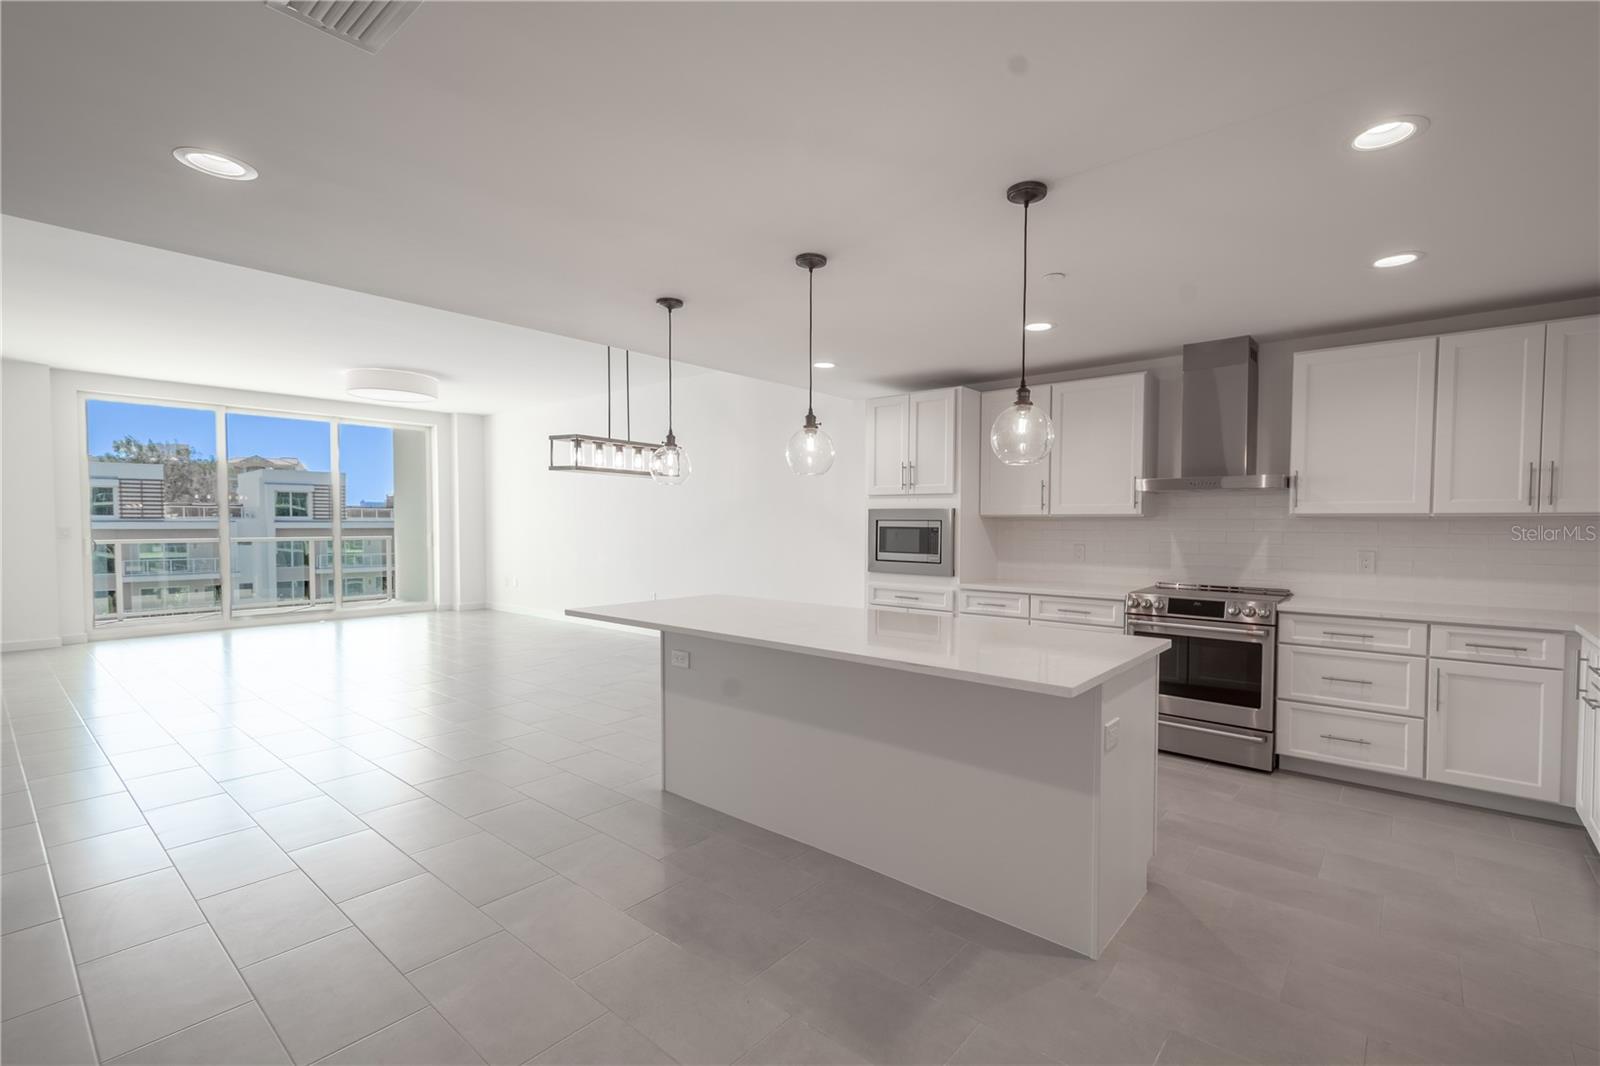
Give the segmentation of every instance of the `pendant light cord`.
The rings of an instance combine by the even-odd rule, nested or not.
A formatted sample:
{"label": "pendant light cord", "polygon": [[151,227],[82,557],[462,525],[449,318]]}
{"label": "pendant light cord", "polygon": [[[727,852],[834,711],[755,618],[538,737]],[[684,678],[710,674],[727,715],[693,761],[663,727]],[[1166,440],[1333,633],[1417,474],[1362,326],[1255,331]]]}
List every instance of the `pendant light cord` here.
{"label": "pendant light cord", "polygon": [[608,345],[606,349],[607,371],[607,439],[613,438],[612,414],[613,410],[612,361],[612,347]]}
{"label": "pendant light cord", "polygon": [[668,321],[668,384],[669,412],[668,439],[674,438],[672,419],[673,406],[672,373],[673,346],[672,329],[672,307],[667,307]]}
{"label": "pendant light cord", "polygon": [[1019,383],[1019,390],[1026,389],[1027,310],[1028,266],[1029,202],[1024,202],[1022,273],[1021,360],[1021,375]]}
{"label": "pendant light cord", "polygon": [[631,426],[631,350],[625,350],[625,436],[628,440],[632,441]]}
{"label": "pendant light cord", "polygon": [[808,268],[808,416],[814,419],[814,350],[813,346],[814,330],[814,276],[815,266]]}

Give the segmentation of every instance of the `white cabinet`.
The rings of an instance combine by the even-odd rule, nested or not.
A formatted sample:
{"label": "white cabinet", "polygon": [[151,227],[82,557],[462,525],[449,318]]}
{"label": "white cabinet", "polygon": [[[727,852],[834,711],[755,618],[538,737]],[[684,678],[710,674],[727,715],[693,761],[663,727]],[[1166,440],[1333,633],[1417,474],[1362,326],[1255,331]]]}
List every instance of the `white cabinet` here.
{"label": "white cabinet", "polygon": [[1291,423],[1291,512],[1298,514],[1424,514],[1429,512],[1437,338],[1430,337],[1297,353],[1294,357]]}
{"label": "white cabinet", "polygon": [[[1049,513],[1048,485],[1052,458],[1024,466],[1008,466],[996,457],[989,441],[990,431],[995,421],[1015,400],[1015,388],[982,393],[980,401],[980,416],[977,434],[980,451],[980,515],[990,517],[1039,516]],[[1033,402],[1051,411],[1052,385],[1039,385],[1030,387]]]}
{"label": "white cabinet", "polygon": [[1052,414],[1057,436],[1050,459],[1049,511],[1055,515],[1127,515],[1142,513],[1142,495],[1136,491],[1136,479],[1153,474],[1155,425],[1152,376],[1147,371],[1055,383],[1052,387]]}
{"label": "white cabinet", "polygon": [[1036,620],[1056,621],[1121,629],[1124,622],[1124,600],[1052,595],[1033,595],[1030,616]]}
{"label": "white cabinet", "polygon": [[957,389],[940,389],[904,395],[877,398],[867,401],[868,495],[947,495],[956,491],[956,423]]}
{"label": "white cabinet", "polygon": [[1424,758],[1424,725],[1421,719],[1365,711],[1335,706],[1325,706],[1279,701],[1277,708],[1277,750],[1279,754],[1419,778],[1423,776]]}
{"label": "white cabinet", "polygon": [[1428,725],[1426,779],[1554,803],[1560,798],[1563,673],[1559,670],[1485,663],[1433,660],[1434,678]]}
{"label": "white cabinet", "polygon": [[874,582],[868,584],[868,600],[870,605],[934,611],[949,613],[954,609],[955,592],[953,588],[936,586],[888,584]]}
{"label": "white cabinet", "polygon": [[1431,627],[1428,653],[1431,657],[1502,663],[1559,669],[1563,665],[1566,637],[1562,633],[1456,625],[1436,624]]}
{"label": "white cabinet", "polygon": [[1324,646],[1394,654],[1424,656],[1428,648],[1428,627],[1425,623],[1330,616],[1305,615],[1280,611],[1279,624],[1279,643]]}
{"label": "white cabinet", "polygon": [[963,614],[978,614],[1025,619],[1029,616],[1029,596],[1023,593],[962,589],[958,593],[958,611]]}
{"label": "white cabinet", "polygon": [[1577,697],[1578,701],[1578,733],[1577,774],[1575,804],[1578,814],[1596,847],[1600,849],[1600,644],[1585,640],[1578,663]]}
{"label": "white cabinet", "polygon": [[1433,513],[1474,514],[1528,513],[1539,510],[1539,478],[1542,416],[1545,392],[1545,326],[1541,323],[1439,337],[1436,434],[1432,498]]}
{"label": "white cabinet", "polygon": [[1422,658],[1337,649],[1282,645],[1279,649],[1277,692],[1282,697],[1299,701],[1340,704],[1359,709],[1418,717],[1422,717],[1426,685],[1425,662]]}
{"label": "white cabinet", "polygon": [[1550,514],[1591,514],[1600,512],[1600,373],[1600,316],[1551,322],[1546,329],[1544,368],[1543,416],[1540,464],[1539,510]]}

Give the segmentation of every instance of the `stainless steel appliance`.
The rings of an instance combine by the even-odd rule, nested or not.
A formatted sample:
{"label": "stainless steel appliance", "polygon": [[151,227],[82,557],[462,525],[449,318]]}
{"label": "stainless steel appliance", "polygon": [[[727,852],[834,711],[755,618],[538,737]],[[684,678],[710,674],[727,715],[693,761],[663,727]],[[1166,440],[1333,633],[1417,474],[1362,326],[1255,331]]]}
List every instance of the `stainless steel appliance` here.
{"label": "stainless steel appliance", "polygon": [[1289,476],[1258,470],[1257,414],[1258,347],[1249,335],[1183,346],[1182,353],[1182,411],[1180,431],[1179,476],[1139,478],[1136,486],[1140,492],[1215,490],[1268,490],[1289,488]]}
{"label": "stainless steel appliance", "polygon": [[1129,594],[1126,603],[1126,633],[1167,638],[1173,646],[1161,655],[1159,675],[1159,749],[1270,772],[1275,768],[1274,693],[1278,605],[1291,594],[1284,589],[1162,582]]}
{"label": "stainless steel appliance", "polygon": [[868,570],[872,572],[937,576],[954,576],[953,536],[954,512],[950,509],[875,509],[869,511],[869,553]]}

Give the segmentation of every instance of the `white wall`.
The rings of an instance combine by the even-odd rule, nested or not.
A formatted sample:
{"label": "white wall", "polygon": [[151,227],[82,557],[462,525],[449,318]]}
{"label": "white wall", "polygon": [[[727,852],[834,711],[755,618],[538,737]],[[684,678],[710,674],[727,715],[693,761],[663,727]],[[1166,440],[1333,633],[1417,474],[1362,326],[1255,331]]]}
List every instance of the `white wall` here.
{"label": "white wall", "polygon": [[0,361],[0,648],[11,650],[52,646],[59,642],[60,631],[56,582],[55,489],[49,457],[51,439],[50,370],[37,364]]}
{"label": "white wall", "polygon": [[[465,504],[479,511],[457,515],[463,497],[457,492],[456,419],[482,424],[479,417],[62,370],[9,359],[2,361],[4,401],[0,435],[0,512],[3,516],[4,552],[0,567],[0,610],[5,650],[83,641],[89,633],[85,585],[87,522],[82,475],[85,452],[84,396],[88,394],[148,402],[175,401],[324,417],[340,417],[432,428],[436,466],[431,505],[434,524],[433,567],[436,576],[435,601],[444,610],[484,602],[482,574],[462,573],[457,564],[462,557],[483,553],[481,494],[466,493]],[[481,476],[481,450],[472,476]],[[458,544],[458,537],[469,537],[474,543]]]}
{"label": "white wall", "polygon": [[[866,506],[863,451],[864,407],[859,401],[817,396],[818,415],[838,447],[838,459],[828,475],[807,479],[790,474],[783,458],[784,444],[803,419],[806,403],[803,390],[719,372],[702,372],[676,381],[674,422],[679,441],[689,452],[694,473],[681,487],[664,487],[642,478],[548,471],[548,435],[603,429],[603,395],[545,402],[523,413],[490,415],[487,424],[490,606],[511,610],[551,612],[574,606],[699,594],[720,593],[857,605],[864,597],[863,541]],[[641,387],[641,366],[635,359],[633,398],[635,439],[661,439],[665,393],[658,381]]]}

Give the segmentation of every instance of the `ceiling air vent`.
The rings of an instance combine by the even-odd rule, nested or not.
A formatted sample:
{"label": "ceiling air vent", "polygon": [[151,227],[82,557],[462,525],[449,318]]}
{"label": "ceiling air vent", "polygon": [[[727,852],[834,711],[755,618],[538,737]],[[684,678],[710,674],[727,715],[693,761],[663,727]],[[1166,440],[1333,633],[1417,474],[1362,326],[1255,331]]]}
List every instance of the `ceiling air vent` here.
{"label": "ceiling air vent", "polygon": [[420,4],[420,0],[267,0],[268,5],[369,53],[377,53]]}

